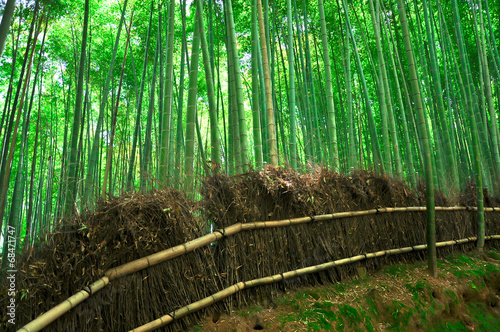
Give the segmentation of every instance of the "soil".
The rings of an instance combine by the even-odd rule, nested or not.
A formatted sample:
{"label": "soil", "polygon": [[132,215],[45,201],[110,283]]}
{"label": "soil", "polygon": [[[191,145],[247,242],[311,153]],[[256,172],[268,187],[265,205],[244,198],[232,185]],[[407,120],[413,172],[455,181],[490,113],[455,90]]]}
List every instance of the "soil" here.
{"label": "soil", "polygon": [[358,276],[347,282],[305,287],[286,292],[282,297],[269,304],[256,305],[235,311],[230,315],[214,313],[189,331],[202,331],[215,332],[236,331],[240,332],[260,330],[271,331],[414,331],[500,331],[500,254],[495,250],[483,253],[456,254],[439,260],[439,275],[437,279],[430,276],[424,262],[418,262],[413,265],[393,265],[368,274],[363,270],[358,271]]}

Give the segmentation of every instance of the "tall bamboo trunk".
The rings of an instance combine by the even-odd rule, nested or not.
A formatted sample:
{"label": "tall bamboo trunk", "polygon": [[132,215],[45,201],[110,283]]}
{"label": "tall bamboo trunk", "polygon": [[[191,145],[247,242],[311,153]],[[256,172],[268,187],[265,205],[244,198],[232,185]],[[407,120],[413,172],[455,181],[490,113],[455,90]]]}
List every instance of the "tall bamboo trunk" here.
{"label": "tall bamboo trunk", "polygon": [[398,0],[399,13],[401,26],[403,31],[404,41],[407,56],[407,60],[413,94],[413,98],[416,105],[416,109],[421,138],[424,151],[424,161],[426,185],[427,215],[427,251],[428,265],[430,273],[433,277],[437,277],[436,239],[435,222],[435,211],[434,190],[433,173],[431,155],[431,150],[422,100],[419,83],[414,61],[412,44],[411,43],[409,32],[406,12],[404,4],[402,0]]}

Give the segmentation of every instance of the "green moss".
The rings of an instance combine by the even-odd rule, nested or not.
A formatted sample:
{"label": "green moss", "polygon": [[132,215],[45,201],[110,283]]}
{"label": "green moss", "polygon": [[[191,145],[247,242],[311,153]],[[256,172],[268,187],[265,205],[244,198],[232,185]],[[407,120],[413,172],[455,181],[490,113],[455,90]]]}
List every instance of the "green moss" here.
{"label": "green moss", "polygon": [[493,331],[500,331],[500,318],[490,313],[486,307],[485,303],[470,303],[466,305],[470,315],[476,323],[477,322],[478,326],[476,331],[482,331],[486,332]]}
{"label": "green moss", "polygon": [[240,310],[237,311],[237,315],[238,315],[244,318],[247,318],[255,316],[256,313],[260,313],[262,311],[262,307],[259,305],[254,306],[250,307]]}
{"label": "green moss", "polygon": [[394,265],[386,267],[383,270],[386,274],[394,276],[399,277],[402,275],[407,273],[407,265],[403,264],[399,265]]}
{"label": "green moss", "polygon": [[399,301],[394,300],[390,306],[391,310],[392,321],[390,329],[396,331],[406,331],[408,328],[410,319],[414,313],[414,309],[409,307],[403,303]]}
{"label": "green moss", "polygon": [[413,297],[413,300],[418,302],[422,301],[422,296],[426,291],[430,289],[430,288],[427,282],[420,280],[414,284],[408,283],[406,285],[406,287]]}
{"label": "green moss", "polygon": [[467,331],[467,329],[463,323],[462,321],[439,321],[433,328],[429,330],[433,332],[438,332],[447,331],[452,332]]}
{"label": "green moss", "polygon": [[374,298],[369,296],[369,297],[366,298],[366,300],[368,307],[368,314],[369,314],[373,315],[378,316],[379,314],[377,307],[376,302]]}

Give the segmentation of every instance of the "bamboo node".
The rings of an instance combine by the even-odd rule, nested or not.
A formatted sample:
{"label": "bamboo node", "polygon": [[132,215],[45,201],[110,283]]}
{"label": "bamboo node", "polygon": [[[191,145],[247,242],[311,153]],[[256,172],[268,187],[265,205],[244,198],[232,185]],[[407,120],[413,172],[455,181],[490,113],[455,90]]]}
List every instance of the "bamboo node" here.
{"label": "bamboo node", "polygon": [[376,209],[376,214],[380,214],[381,213],[378,207],[374,208]]}
{"label": "bamboo node", "polygon": [[82,290],[88,293],[90,297],[91,295],[92,297],[92,288],[87,285],[88,286],[83,287]]}
{"label": "bamboo node", "polygon": [[222,230],[218,229],[214,230],[214,232],[217,232],[221,234],[223,238],[226,237],[226,232],[225,228],[222,228]]}

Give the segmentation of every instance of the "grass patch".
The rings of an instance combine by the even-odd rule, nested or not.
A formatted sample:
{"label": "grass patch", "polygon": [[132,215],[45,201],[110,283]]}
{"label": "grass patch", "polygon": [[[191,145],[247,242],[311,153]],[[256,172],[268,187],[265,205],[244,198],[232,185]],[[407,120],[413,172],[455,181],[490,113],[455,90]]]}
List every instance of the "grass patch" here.
{"label": "grass patch", "polygon": [[410,283],[406,283],[406,287],[412,295],[414,301],[418,301],[418,302],[422,301],[422,296],[425,292],[426,291],[430,289],[430,286],[425,281],[419,280],[414,285]]}
{"label": "grass patch", "polygon": [[254,316],[258,313],[262,312],[262,306],[258,305],[250,307],[240,310],[237,311],[237,315],[238,315],[244,318],[249,318]]}
{"label": "grass patch", "polygon": [[473,302],[466,305],[470,315],[478,325],[476,331],[482,331],[486,332],[493,331],[500,331],[500,318],[496,316],[489,312],[484,303],[477,303]]}
{"label": "grass patch", "polygon": [[466,327],[462,321],[440,321],[429,331],[434,332],[440,332],[444,331],[453,332],[464,332],[468,331]]}

